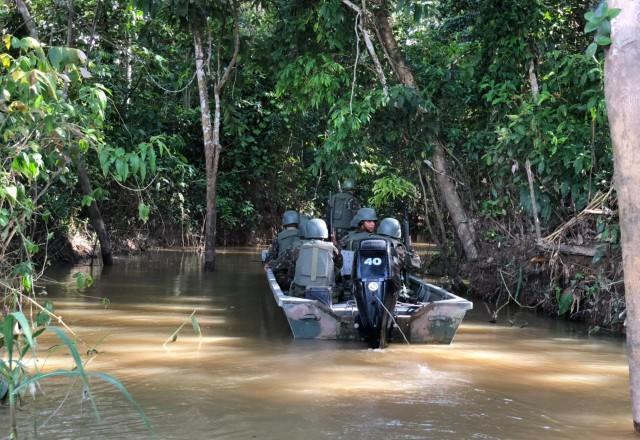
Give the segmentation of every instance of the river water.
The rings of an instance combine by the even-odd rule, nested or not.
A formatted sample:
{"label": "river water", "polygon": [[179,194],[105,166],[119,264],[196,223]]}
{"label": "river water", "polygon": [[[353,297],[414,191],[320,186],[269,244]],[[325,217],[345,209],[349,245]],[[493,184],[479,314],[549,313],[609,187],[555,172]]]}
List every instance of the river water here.
{"label": "river water", "polygon": [[[50,271],[49,295],[60,313],[79,336],[78,348],[83,354],[93,348],[98,351],[85,369],[109,373],[120,379],[143,408],[158,439],[534,439],[541,438],[568,439],[633,438],[624,340],[588,335],[585,328],[520,313],[491,325],[481,303],[467,316],[451,346],[395,344],[384,350],[368,350],[363,344],[291,340],[286,321],[272,300],[255,249],[233,249],[218,254],[216,274],[202,273],[197,255],[177,252],[159,252],[117,259],[113,267],[107,269],[83,267]],[[81,385],[70,380],[45,381],[35,400],[27,396],[19,416],[21,438],[72,439],[154,439],[130,403],[110,384],[93,379],[92,388],[102,419],[97,421]],[[40,342],[40,361],[49,369],[72,367],[72,359],[50,335]],[[75,272],[91,273],[96,280],[94,286],[79,292],[72,277]],[[197,337],[188,318],[195,309],[203,337]],[[0,408],[0,434],[8,434],[7,410]],[[186,321],[175,342],[163,345],[169,336]],[[104,305],[100,298],[107,297],[111,303]]]}

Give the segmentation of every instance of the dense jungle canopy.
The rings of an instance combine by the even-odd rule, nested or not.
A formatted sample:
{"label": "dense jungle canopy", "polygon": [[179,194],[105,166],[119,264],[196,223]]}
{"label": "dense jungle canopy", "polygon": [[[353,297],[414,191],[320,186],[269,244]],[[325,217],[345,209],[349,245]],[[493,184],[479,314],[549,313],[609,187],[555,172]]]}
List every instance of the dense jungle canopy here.
{"label": "dense jungle canopy", "polygon": [[[204,270],[215,269],[216,246],[265,243],[280,228],[280,217],[287,208],[322,217],[327,200],[347,177],[357,181],[357,196],[384,216],[409,216],[416,239],[433,243],[438,250],[427,257],[424,273],[446,276],[451,288],[481,294],[493,317],[509,302],[589,322],[593,331],[623,332],[626,316],[636,318],[640,253],[638,170],[640,55],[637,1],[588,2],[572,0],[254,0],[10,0],[0,3],[0,279],[3,317],[0,348],[7,351],[9,394],[14,399],[19,376],[28,372],[12,359],[15,326],[24,329],[20,360],[34,340],[53,316],[51,304],[38,302],[39,278],[51,260],[69,260],[83,246],[88,254],[99,247],[104,265],[111,265],[113,253],[154,245],[202,248]],[[632,390],[640,390],[640,336],[635,319],[628,319]],[[635,428],[640,429],[640,399],[633,395]],[[28,321],[21,308],[29,302],[40,311]],[[79,275],[79,285],[92,282]]]}
{"label": "dense jungle canopy", "polygon": [[328,197],[346,177],[357,180],[358,196],[384,215],[398,215],[407,208],[416,236],[437,244],[447,275],[457,275],[462,256],[485,272],[488,265],[501,268],[486,291],[519,293],[523,278],[545,266],[547,277],[533,282],[549,309],[580,314],[580,299],[606,303],[606,326],[621,325],[620,239],[615,196],[612,190],[613,157],[604,97],[604,50],[610,43],[611,21],[620,11],[582,1],[494,0],[372,1],[357,3],[346,0],[296,1],[191,1],[13,0],[0,5],[1,50],[0,117],[3,167],[0,176],[0,221],[4,270],[29,278],[36,266],[30,261],[48,251],[50,257],[65,258],[69,236],[96,233],[107,265],[112,249],[151,239],[163,245],[203,246],[207,268],[214,268],[216,245],[255,243],[268,240],[279,227],[279,217],[287,208],[321,216]]}

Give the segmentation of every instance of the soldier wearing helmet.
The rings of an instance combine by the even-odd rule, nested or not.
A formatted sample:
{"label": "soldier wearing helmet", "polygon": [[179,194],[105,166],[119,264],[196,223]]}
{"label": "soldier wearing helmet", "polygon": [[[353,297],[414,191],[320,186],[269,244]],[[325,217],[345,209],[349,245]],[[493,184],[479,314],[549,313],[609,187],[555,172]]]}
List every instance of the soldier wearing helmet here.
{"label": "soldier wearing helmet", "polygon": [[300,247],[304,243],[308,241],[306,232],[307,230],[307,225],[311,219],[307,214],[301,214],[298,225],[298,240],[294,242],[291,246],[284,251],[280,252],[277,258],[269,263],[269,267],[271,267],[278,283],[283,290],[288,290],[293,278],[293,272]]}
{"label": "soldier wearing helmet", "polygon": [[349,229],[346,235],[345,234],[339,242],[341,249],[345,249],[344,245],[347,243],[350,243],[353,238],[360,230],[359,222],[360,222],[359,216],[357,214],[352,218]]}
{"label": "soldier wearing helmet", "polygon": [[300,218],[298,212],[292,210],[288,210],[283,213],[282,222],[284,229],[278,233],[269,250],[265,264],[267,265],[272,261],[276,259],[288,249],[294,246],[299,240],[299,234],[298,225]]}
{"label": "soldier wearing helmet", "polygon": [[342,261],[339,250],[330,242],[325,241],[328,237],[328,229],[323,219],[311,219],[306,225],[305,237],[306,241],[300,246],[294,249],[292,253],[296,257],[293,272],[293,281],[288,294],[295,296],[304,296],[306,289],[312,287],[326,287],[335,288],[336,269],[342,268]]}
{"label": "soldier wearing helmet", "polygon": [[340,242],[341,249],[352,251],[357,250],[358,245],[361,240],[368,238],[374,234],[377,220],[376,211],[372,208],[364,207],[358,210],[355,217],[358,222],[358,228],[356,232],[347,234]]}
{"label": "soldier wearing helmet", "polygon": [[377,235],[381,236],[390,242],[395,251],[397,257],[394,266],[397,265],[397,269],[399,273],[404,273],[408,271],[420,269],[421,265],[420,257],[415,253],[406,247],[402,240],[402,229],[399,221],[394,218],[384,218],[380,223],[377,229]]}
{"label": "soldier wearing helmet", "polygon": [[330,225],[335,230],[336,240],[338,241],[348,232],[352,219],[361,205],[359,200],[354,196],[355,184],[352,179],[346,179],[342,185],[342,191],[333,195],[330,200],[330,208],[331,218]]}

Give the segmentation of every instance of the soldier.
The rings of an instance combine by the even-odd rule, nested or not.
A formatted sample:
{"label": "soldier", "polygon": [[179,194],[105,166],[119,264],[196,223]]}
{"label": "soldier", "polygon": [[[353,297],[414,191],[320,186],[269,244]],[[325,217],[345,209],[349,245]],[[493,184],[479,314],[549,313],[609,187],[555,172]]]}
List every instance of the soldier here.
{"label": "soldier", "polygon": [[335,270],[342,267],[342,261],[339,250],[331,243],[325,241],[328,237],[328,232],[326,224],[323,219],[312,219],[307,223],[305,235],[308,240],[303,243],[298,249],[293,249],[293,254],[296,256],[293,281],[288,295],[299,296],[305,296],[305,290],[310,287],[328,287],[333,288],[335,285]]}
{"label": "soldier", "polygon": [[277,281],[283,291],[288,290],[293,278],[293,272],[300,247],[308,240],[306,237],[306,226],[310,220],[308,216],[303,214],[299,216],[298,240],[294,242],[292,246],[280,253],[278,257],[270,262],[269,266],[272,270]]}
{"label": "soldier", "polygon": [[395,250],[397,258],[394,265],[394,271],[398,271],[400,273],[405,273],[409,271],[420,269],[421,263],[419,255],[408,249],[402,241],[401,242],[402,232],[400,222],[394,218],[385,218],[380,223],[377,230],[377,234],[383,237],[390,242]]}
{"label": "soldier", "polygon": [[348,232],[352,219],[360,207],[360,201],[354,196],[355,186],[353,179],[346,179],[342,186],[342,192],[337,193],[332,196],[330,201],[331,223],[331,227],[335,230],[336,240],[338,241]]}
{"label": "soldier", "polygon": [[282,221],[284,228],[277,236],[270,247],[267,258],[265,260],[265,266],[269,265],[269,263],[277,258],[282,253],[293,246],[299,239],[299,231],[297,227],[299,222],[300,216],[296,211],[289,210],[284,212],[282,219]]}
{"label": "soldier", "polygon": [[360,229],[359,224],[359,217],[357,214],[351,219],[350,227],[346,235],[345,234],[339,242],[341,249],[344,249],[343,244],[350,243],[353,237],[358,233]]}
{"label": "soldier", "polygon": [[377,216],[374,209],[365,207],[358,210],[355,217],[358,219],[358,226],[359,228],[356,232],[347,234],[340,243],[341,249],[352,251],[356,251],[360,241],[371,236],[375,230],[377,220]]}

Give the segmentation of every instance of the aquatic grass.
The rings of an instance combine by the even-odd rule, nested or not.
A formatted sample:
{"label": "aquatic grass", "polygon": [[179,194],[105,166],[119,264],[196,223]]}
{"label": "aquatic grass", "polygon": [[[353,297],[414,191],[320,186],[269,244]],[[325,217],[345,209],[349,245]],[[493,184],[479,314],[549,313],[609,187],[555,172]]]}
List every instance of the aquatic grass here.
{"label": "aquatic grass", "polygon": [[[91,391],[90,386],[86,372],[85,372],[81,357],[75,345],[68,337],[60,327],[52,326],[47,328],[54,332],[62,342],[66,345],[74,360],[75,364],[75,369],[78,371],[87,392],[93,410],[98,420],[100,420],[100,415]],[[32,377],[38,378],[38,374]]]}
{"label": "aquatic grass", "polygon": [[97,420],[101,421],[100,415],[90,391],[89,378],[97,378],[114,386],[131,404],[135,409],[146,427],[154,434],[153,427],[146,415],[143,409],[132,396],[122,382],[121,382],[113,376],[102,372],[89,372],[76,370],[57,370],[50,372],[37,374],[22,383],[14,389],[14,393],[19,393],[31,385],[41,382],[43,380],[60,377],[76,379],[74,378],[80,378],[85,384],[85,389],[89,395],[93,405]]}
{"label": "aquatic grass", "polygon": [[[7,360],[0,359],[0,389],[1,393],[0,398],[8,398],[9,402],[11,425],[9,438],[14,439],[18,438],[16,411],[19,399],[29,390],[35,398],[36,388],[42,381],[52,378],[61,378],[80,379],[83,384],[83,391],[91,403],[92,410],[99,423],[101,418],[94,396],[91,390],[90,378],[97,378],[114,386],[131,404],[137,412],[144,424],[151,432],[155,436],[152,426],[143,409],[135,400],[124,385],[116,378],[108,374],[100,372],[87,372],[75,342],[68,337],[63,328],[56,326],[48,326],[39,328],[34,332],[26,316],[21,312],[13,312],[5,317],[0,326],[0,349],[4,349],[7,353]],[[29,349],[33,350],[35,359],[36,338],[47,330],[55,334],[62,343],[54,345],[55,349],[65,345],[74,360],[74,366],[70,369],[61,369],[49,372],[39,372],[35,363],[36,374],[29,374],[29,367],[22,361]],[[17,323],[19,327],[19,332],[14,335]],[[95,346],[91,349],[95,352]]]}
{"label": "aquatic grass", "polygon": [[202,333],[200,324],[195,315],[198,309],[194,309],[192,313],[189,315],[188,319],[179,326],[167,339],[163,344],[163,348],[168,351],[168,344],[173,343],[177,341],[178,335],[183,328],[190,322],[191,322],[194,332],[199,338],[199,342],[198,349],[200,348],[202,341]]}

